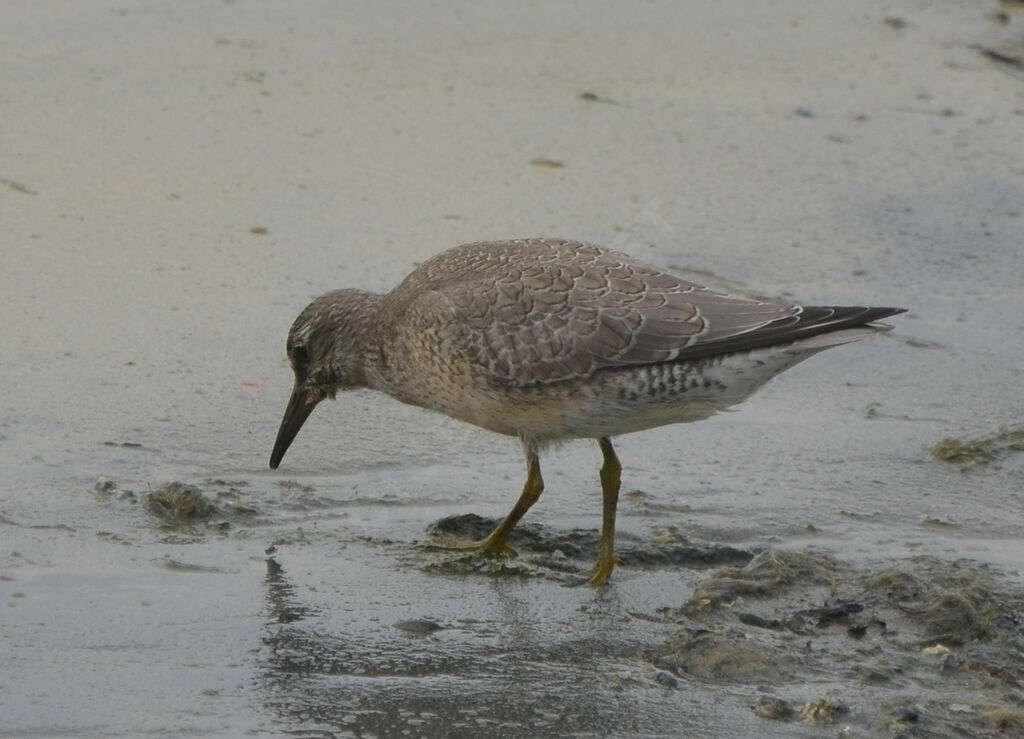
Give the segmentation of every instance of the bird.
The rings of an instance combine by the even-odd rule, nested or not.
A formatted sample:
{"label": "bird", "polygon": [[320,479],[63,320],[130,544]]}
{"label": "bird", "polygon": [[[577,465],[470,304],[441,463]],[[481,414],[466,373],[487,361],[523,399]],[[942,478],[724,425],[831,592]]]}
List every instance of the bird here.
{"label": "bird", "polygon": [[521,441],[526,463],[526,482],[513,508],[487,538],[455,546],[515,557],[507,537],[544,490],[539,454],[549,444],[571,439],[596,439],[604,459],[599,474],[604,505],[597,564],[583,574],[591,586],[605,583],[618,563],[614,550],[615,522],[622,468],[612,443],[612,437],[670,424],[700,421],[741,402],[776,375],[820,351],[893,329],[878,320],[906,311],[902,307],[800,306],[728,294],[703,287],[615,250],[580,241],[549,238],[479,241],[450,248],[420,264],[390,292],[378,294],[356,289],[334,290],[316,298],[297,316],[287,335],[286,350],[295,380],[268,464],[275,470],[315,406],[342,391],[366,388]]}

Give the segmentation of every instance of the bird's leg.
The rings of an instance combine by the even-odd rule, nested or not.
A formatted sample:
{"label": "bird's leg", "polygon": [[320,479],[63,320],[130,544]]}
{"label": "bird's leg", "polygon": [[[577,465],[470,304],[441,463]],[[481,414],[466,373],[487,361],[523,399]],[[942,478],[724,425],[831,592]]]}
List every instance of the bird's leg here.
{"label": "bird's leg", "polygon": [[544,485],[540,470],[537,447],[534,442],[524,439],[522,441],[527,463],[527,478],[522,493],[511,511],[489,536],[482,540],[465,544],[457,545],[453,548],[469,550],[480,549],[490,552],[516,556],[516,552],[507,543],[507,538],[521,518],[538,499],[543,489]]}
{"label": "bird's leg", "polygon": [[605,582],[617,563],[614,553],[615,519],[621,478],[621,464],[616,455],[612,444],[609,438],[603,437],[598,440],[604,459],[600,474],[603,498],[603,511],[602,530],[598,560],[594,568],[585,573],[591,576],[587,583],[591,585],[599,585]]}

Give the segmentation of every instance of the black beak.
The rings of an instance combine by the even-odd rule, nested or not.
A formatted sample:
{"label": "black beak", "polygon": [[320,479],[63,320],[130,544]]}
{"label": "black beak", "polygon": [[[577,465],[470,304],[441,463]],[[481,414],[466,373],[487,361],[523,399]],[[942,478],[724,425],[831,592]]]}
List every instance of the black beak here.
{"label": "black beak", "polygon": [[312,393],[297,382],[293,390],[282,420],[270,459],[269,465],[271,469],[277,469],[285,453],[304,423],[320,400]]}

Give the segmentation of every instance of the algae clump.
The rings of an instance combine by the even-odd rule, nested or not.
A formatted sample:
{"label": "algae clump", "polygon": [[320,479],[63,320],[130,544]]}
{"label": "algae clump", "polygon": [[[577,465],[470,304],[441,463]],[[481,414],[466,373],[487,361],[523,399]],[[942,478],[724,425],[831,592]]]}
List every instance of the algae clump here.
{"label": "algae clump", "polygon": [[944,438],[931,447],[932,454],[941,460],[959,464],[961,471],[965,471],[979,464],[986,464],[1014,452],[1024,451],[1024,427],[1005,429],[987,436],[974,439],[959,439],[951,437]]}

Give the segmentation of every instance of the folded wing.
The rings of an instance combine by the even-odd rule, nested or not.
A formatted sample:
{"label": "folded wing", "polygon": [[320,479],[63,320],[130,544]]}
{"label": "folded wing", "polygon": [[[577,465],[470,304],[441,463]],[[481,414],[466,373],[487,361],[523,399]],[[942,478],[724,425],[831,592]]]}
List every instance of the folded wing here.
{"label": "folded wing", "polygon": [[440,254],[409,277],[427,290],[405,292],[423,296],[412,310],[435,312],[440,340],[457,346],[471,361],[485,369],[497,385],[525,386],[590,376],[601,369],[700,358],[789,342],[844,328],[863,325],[901,311],[891,308],[789,306],[727,295],[707,289],[637,261],[626,255],[589,244],[550,240],[526,240],[509,242],[468,244]]}

